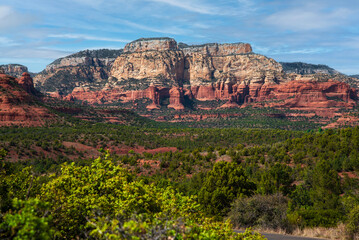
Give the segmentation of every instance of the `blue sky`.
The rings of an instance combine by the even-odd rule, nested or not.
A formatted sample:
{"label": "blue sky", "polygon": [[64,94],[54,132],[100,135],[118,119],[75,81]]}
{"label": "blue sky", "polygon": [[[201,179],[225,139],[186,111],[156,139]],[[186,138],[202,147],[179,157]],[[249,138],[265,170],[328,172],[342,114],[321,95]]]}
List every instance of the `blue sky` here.
{"label": "blue sky", "polygon": [[115,49],[123,48],[127,42],[143,37],[159,37],[166,36],[175,38],[179,42],[191,44],[199,44],[209,42],[247,42],[252,44],[254,52],[266,55],[278,61],[300,61],[318,64],[326,64],[346,74],[359,74],[359,0],[225,0],[221,1],[197,0],[28,0],[0,0],[0,64],[19,63],[28,66],[30,71],[37,72],[42,70],[55,59],[86,49],[110,48]]}

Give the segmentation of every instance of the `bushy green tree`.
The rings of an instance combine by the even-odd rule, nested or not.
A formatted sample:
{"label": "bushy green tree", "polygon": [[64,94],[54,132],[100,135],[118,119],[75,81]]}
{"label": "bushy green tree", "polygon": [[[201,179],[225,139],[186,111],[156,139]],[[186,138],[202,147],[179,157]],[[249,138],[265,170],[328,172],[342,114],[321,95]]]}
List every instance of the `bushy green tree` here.
{"label": "bushy green tree", "polygon": [[0,232],[0,238],[4,239],[27,240],[37,239],[42,240],[48,240],[53,239],[55,235],[55,231],[49,223],[51,222],[51,218],[48,214],[49,205],[35,198],[24,201],[17,199],[13,199],[13,205],[14,211],[6,213],[3,218],[3,222],[0,226],[1,231]]}
{"label": "bushy green tree", "polygon": [[165,237],[171,236],[180,239],[242,239],[232,232],[230,224],[218,223],[205,216],[200,206],[193,196],[184,196],[170,187],[160,188],[152,184],[147,184],[137,179],[120,166],[115,166],[107,154],[106,156],[95,160],[90,166],[77,166],[73,164],[64,164],[59,175],[55,176],[42,188],[41,199],[50,203],[54,226],[59,230],[61,237],[72,238],[85,238],[90,236],[100,239],[153,239],[155,235]]}
{"label": "bushy green tree", "polygon": [[280,194],[270,195],[261,195],[257,194],[250,197],[245,197],[237,199],[232,205],[231,209],[228,215],[229,220],[230,219],[234,226],[242,228],[245,227],[258,227],[266,229],[283,230],[290,231],[291,227],[288,221],[287,216],[287,200],[284,196]]}
{"label": "bushy green tree", "polygon": [[339,206],[339,196],[341,192],[341,186],[339,177],[337,172],[331,168],[330,164],[326,161],[322,160],[323,161],[319,161],[313,171],[312,178],[312,188],[310,193],[314,208],[317,209],[337,209]]}
{"label": "bushy green tree", "polygon": [[247,196],[251,195],[255,189],[255,184],[248,179],[244,172],[243,168],[235,163],[222,161],[215,164],[212,170],[208,172],[201,189],[199,193],[199,202],[203,205],[207,212],[213,215],[223,216],[227,213],[229,209],[231,204],[234,200],[242,195]]}
{"label": "bushy green tree", "polygon": [[346,226],[346,229],[351,239],[358,239],[355,237],[359,236],[359,205],[358,205],[351,210],[349,214]]}

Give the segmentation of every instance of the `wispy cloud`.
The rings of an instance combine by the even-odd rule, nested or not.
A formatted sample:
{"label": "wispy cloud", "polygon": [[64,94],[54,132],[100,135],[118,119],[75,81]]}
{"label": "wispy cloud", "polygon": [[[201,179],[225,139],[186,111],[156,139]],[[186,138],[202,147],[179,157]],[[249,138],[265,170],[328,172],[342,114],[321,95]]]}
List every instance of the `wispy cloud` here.
{"label": "wispy cloud", "polygon": [[330,29],[337,26],[341,26],[346,21],[348,17],[353,12],[347,8],[334,8],[330,10],[316,4],[302,4],[300,5],[295,5],[290,8],[279,11],[267,17],[265,20],[266,23],[284,30],[298,31],[302,31],[323,30]]}
{"label": "wispy cloud", "polygon": [[0,45],[5,46],[14,46],[19,44],[14,41],[6,37],[0,37]]}
{"label": "wispy cloud", "polygon": [[188,11],[202,14],[215,15],[223,15],[224,13],[219,10],[219,8],[207,4],[197,0],[191,0],[193,1],[187,0],[147,0],[149,1],[166,4],[169,5],[176,7],[181,8]]}
{"label": "wispy cloud", "polygon": [[120,19],[117,20],[117,22],[135,28],[146,31],[164,34],[181,35],[187,34],[190,32],[186,29],[183,29],[176,26],[166,27],[159,28],[146,26],[147,25],[140,24],[126,20]]}
{"label": "wispy cloud", "polygon": [[85,5],[93,7],[98,7],[102,5],[104,1],[105,0],[72,0],[75,2]]}
{"label": "wispy cloud", "polygon": [[0,5],[0,30],[7,30],[12,29],[16,27],[18,27],[22,25],[27,25],[33,22],[34,18],[29,16],[25,14],[20,14],[15,11],[12,7],[4,5]]}
{"label": "wispy cloud", "polygon": [[98,37],[89,35],[81,34],[52,34],[47,37],[54,38],[70,39],[91,40],[98,41],[115,42],[119,42],[126,43],[131,41],[132,40],[114,38]]}
{"label": "wispy cloud", "polygon": [[0,51],[9,58],[15,59],[18,58],[32,58],[36,59],[37,58],[50,59],[54,59],[68,55],[71,52],[67,51],[60,50],[45,48],[40,48],[20,47],[17,47],[13,48],[8,48],[4,49],[0,48]]}

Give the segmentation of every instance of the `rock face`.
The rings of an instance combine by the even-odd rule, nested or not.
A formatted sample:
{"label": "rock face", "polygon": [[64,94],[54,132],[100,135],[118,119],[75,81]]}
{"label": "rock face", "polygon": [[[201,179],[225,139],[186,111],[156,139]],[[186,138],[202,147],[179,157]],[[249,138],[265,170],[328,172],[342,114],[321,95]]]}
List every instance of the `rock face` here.
{"label": "rock face", "polygon": [[300,62],[290,62],[292,63],[285,62],[281,62],[283,69],[286,73],[293,73],[305,75],[308,74],[314,74],[318,73],[334,75],[340,73],[334,69],[329,67],[330,66],[320,64],[316,65],[317,64],[311,64]]}
{"label": "rock face", "polygon": [[356,104],[357,97],[356,94],[356,90],[352,88],[346,83],[335,81],[322,82],[302,80],[295,80],[279,85],[262,85],[256,92],[256,94],[248,98],[248,102],[263,103],[267,106],[276,107],[284,107],[294,109],[314,109],[338,107],[351,108]]}
{"label": "rock face", "polygon": [[168,38],[141,38],[130,43],[125,46],[124,51],[126,53],[130,52],[130,53],[134,52],[155,51],[159,51],[176,50],[178,49],[177,44],[177,43],[174,39]]}
{"label": "rock face", "polygon": [[[78,100],[94,104],[100,104],[115,103],[120,101],[125,103],[141,99],[150,99],[151,104],[147,105],[148,110],[158,109],[163,105],[176,110],[182,110],[192,101],[216,101],[221,102],[223,108],[234,108],[248,105],[311,109],[315,108],[342,107],[350,108],[354,106],[356,99],[356,91],[345,83],[329,80],[333,75],[328,74],[331,70],[326,66],[326,72],[313,70],[314,67],[296,63],[283,65],[289,73],[284,73],[282,65],[274,60],[258,54],[253,53],[250,45],[246,43],[220,44],[216,43],[190,46],[182,43],[177,44],[175,40],[170,38],[153,38],[149,39],[140,39],[127,44],[123,52],[119,52],[112,65],[110,60],[106,60],[106,64],[95,58],[66,57],[48,66],[46,72],[69,72],[81,75],[74,81],[70,82],[64,88],[65,82],[60,80],[61,84],[58,91],[52,94],[74,101]],[[97,80],[85,80],[86,71],[90,71],[92,76],[104,69],[106,65],[106,74]],[[288,71],[290,67],[298,67],[298,64],[303,67],[308,66],[304,73],[316,73],[304,76],[294,71]],[[50,82],[48,77],[43,83],[43,87]],[[342,80],[339,75],[333,80]],[[107,80],[102,79],[106,76],[109,76]]]}
{"label": "rock face", "polygon": [[24,88],[24,90],[30,94],[36,94],[36,91],[34,87],[33,80],[29,73],[25,72],[24,72],[21,77],[21,78],[18,79],[18,84]]}
{"label": "rock face", "polygon": [[[170,42],[166,44],[162,44],[154,49],[162,49],[160,50],[152,50],[140,51],[143,49],[147,49],[151,44],[146,45],[142,48],[138,47],[127,47],[131,49],[136,49],[136,52],[126,52],[118,57],[114,63],[111,72],[111,76],[118,79],[117,85],[122,86],[126,89],[130,89],[134,90],[147,88],[152,84],[158,86],[164,86],[169,87],[182,85],[184,66],[184,56],[182,51],[173,48]],[[168,50],[164,47],[168,45]]]}
{"label": "rock face", "polygon": [[32,81],[31,77],[26,72],[21,79],[17,79],[11,76],[4,74],[0,74],[0,126],[14,125],[31,126],[37,126],[42,125],[48,121],[53,121],[55,118],[46,108],[39,105],[39,99],[38,99],[30,93],[34,90],[34,87],[29,85]]}
{"label": "rock face", "polygon": [[34,77],[35,87],[43,92],[59,93],[61,95],[66,95],[72,92],[74,88],[79,87],[81,84],[88,83],[94,86],[103,87],[107,82],[112,65],[117,56],[121,54],[123,50],[114,50],[103,49],[91,51],[89,50],[82,51],[66,57],[58,59],[46,67],[47,68]]}
{"label": "rock face", "polygon": [[285,81],[281,65],[273,60],[264,56],[252,53],[251,45],[245,43],[223,44],[208,44],[191,46],[183,44],[177,44],[174,39],[166,38],[140,39],[126,45],[124,53],[119,56],[114,63],[110,74],[116,81],[115,86],[123,90],[122,100],[133,100],[134,91],[141,92],[152,86],[156,86],[157,95],[162,98],[167,96],[163,92],[168,91],[170,103],[167,107],[179,110],[184,109],[184,96],[202,101],[213,100],[231,100],[231,107],[244,102],[250,85],[257,84],[261,85],[271,83],[276,84]]}
{"label": "rock face", "polygon": [[296,74],[305,75],[311,79],[319,81],[327,81],[330,79],[342,82],[348,83],[352,87],[359,88],[359,80],[355,76],[348,76],[339,72],[336,70],[326,65],[318,64],[319,65],[314,64],[310,64],[301,62],[295,62],[291,63],[281,62],[284,72],[288,74]]}
{"label": "rock face", "polygon": [[[28,68],[25,66],[18,64],[7,64],[5,65],[0,65],[0,69],[3,69],[3,73],[14,77],[16,78],[20,78],[24,72],[28,72]],[[33,73],[29,73],[29,75],[33,77],[34,75]]]}

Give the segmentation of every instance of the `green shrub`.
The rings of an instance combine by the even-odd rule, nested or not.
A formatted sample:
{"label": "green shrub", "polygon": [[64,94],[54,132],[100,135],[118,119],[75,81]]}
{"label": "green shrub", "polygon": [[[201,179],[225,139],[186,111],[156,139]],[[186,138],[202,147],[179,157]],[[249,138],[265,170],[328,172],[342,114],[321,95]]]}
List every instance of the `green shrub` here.
{"label": "green shrub", "polygon": [[343,218],[343,214],[339,211],[334,209],[316,209],[310,208],[308,209],[303,209],[292,212],[288,214],[288,218],[290,222],[290,223],[298,225],[300,227],[333,227],[337,225],[339,221]]}
{"label": "green shrub", "polygon": [[35,198],[24,201],[16,199],[13,200],[13,206],[15,210],[4,215],[4,222],[0,226],[0,238],[5,239],[16,239],[14,240],[30,239],[49,240],[54,238],[55,230],[50,226],[51,216],[47,216],[48,214],[49,205]]}
{"label": "green shrub", "polygon": [[359,205],[358,205],[350,211],[347,222],[346,226],[346,230],[349,235],[351,239],[357,239],[355,238],[359,237]]}
{"label": "green shrub", "polygon": [[288,221],[287,216],[287,200],[284,196],[280,194],[272,195],[258,195],[258,194],[251,197],[241,198],[237,199],[232,205],[231,209],[228,216],[232,223],[236,227],[258,227],[268,229],[277,230],[282,229],[287,231],[291,231],[291,227]]}
{"label": "green shrub", "polygon": [[212,170],[208,172],[198,196],[200,201],[209,214],[214,215],[220,216],[224,216],[229,210],[231,204],[234,200],[242,195],[247,196],[251,195],[255,189],[255,184],[248,179],[244,172],[243,168],[232,162],[226,162],[222,161],[215,164]]}

